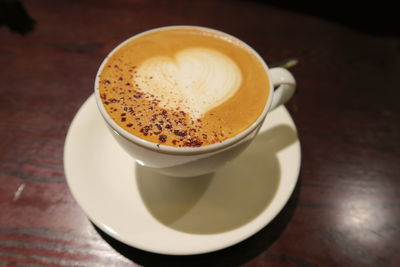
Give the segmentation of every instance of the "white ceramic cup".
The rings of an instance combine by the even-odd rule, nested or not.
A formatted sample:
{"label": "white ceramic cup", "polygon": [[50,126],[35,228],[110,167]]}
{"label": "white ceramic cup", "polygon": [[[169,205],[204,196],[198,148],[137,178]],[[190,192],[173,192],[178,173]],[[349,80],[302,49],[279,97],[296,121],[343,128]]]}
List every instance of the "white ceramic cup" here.
{"label": "white ceramic cup", "polygon": [[[188,177],[193,176],[197,176],[213,172],[240,154],[249,144],[257,134],[268,112],[285,103],[292,97],[296,87],[296,83],[292,74],[287,70],[283,68],[275,68],[269,69],[267,65],[261,57],[256,51],[239,39],[228,34],[220,31],[208,28],[195,26],[170,26],[157,28],[137,34],[123,42],[110,52],[101,65],[96,76],[95,83],[95,97],[100,112],[112,134],[117,141],[125,150],[129,154],[135,159],[137,163],[143,166],[149,167],[160,173],[170,176]],[[111,118],[104,107],[99,92],[99,75],[106,64],[107,60],[120,48],[126,43],[140,36],[152,32],[162,30],[166,28],[198,28],[217,33],[239,41],[245,47],[258,58],[269,78],[269,87],[271,88],[263,111],[255,122],[242,132],[230,138],[219,143],[201,147],[174,147],[153,143],[136,136],[126,131]],[[278,88],[273,91],[272,88]]]}

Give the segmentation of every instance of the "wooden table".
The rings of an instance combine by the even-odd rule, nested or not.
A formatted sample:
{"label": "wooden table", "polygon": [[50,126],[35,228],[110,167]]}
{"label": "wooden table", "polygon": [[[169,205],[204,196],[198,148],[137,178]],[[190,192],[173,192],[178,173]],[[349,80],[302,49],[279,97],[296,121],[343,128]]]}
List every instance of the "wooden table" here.
{"label": "wooden table", "polygon": [[[254,1],[71,1],[32,0],[23,2],[28,12],[37,23],[33,31],[23,37],[2,26],[0,30],[0,265],[15,266],[162,266],[167,265],[180,266],[400,266],[400,109],[398,104],[400,97],[400,47],[395,38],[371,35],[322,19],[279,9]],[[251,45],[270,63],[291,57],[297,57],[301,63],[292,69],[298,83],[298,92],[287,106],[297,126],[302,148],[302,167],[298,186],[289,202],[275,220],[251,238],[230,248],[208,254],[192,256],[175,256],[159,255],[132,248],[111,239],[92,225],[73,198],[66,183],[63,168],[63,146],[69,125],[79,107],[93,91],[94,76],[102,60],[111,49],[123,40],[134,34],[153,27],[176,24],[187,24],[213,27],[235,35]]]}

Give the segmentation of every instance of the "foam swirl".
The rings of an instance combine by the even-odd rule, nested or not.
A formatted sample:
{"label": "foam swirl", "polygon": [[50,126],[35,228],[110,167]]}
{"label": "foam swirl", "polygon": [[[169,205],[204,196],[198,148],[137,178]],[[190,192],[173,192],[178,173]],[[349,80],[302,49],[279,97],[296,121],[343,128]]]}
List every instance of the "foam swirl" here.
{"label": "foam swirl", "polygon": [[158,56],[147,59],[138,67],[134,79],[134,83],[138,85],[139,89],[148,94],[153,95],[160,101],[160,105],[167,108],[176,109],[178,108],[187,112],[194,118],[199,118],[208,111],[221,104],[235,94],[241,84],[242,78],[241,71],[234,61],[227,56],[217,51],[206,48],[194,47],[179,51],[174,58],[163,56]]}

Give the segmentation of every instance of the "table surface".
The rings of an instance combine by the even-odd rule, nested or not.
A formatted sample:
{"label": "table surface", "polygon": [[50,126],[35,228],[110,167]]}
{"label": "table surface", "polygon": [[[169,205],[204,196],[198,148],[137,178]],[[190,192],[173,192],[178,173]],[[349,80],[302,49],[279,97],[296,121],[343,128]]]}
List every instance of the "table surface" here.
{"label": "table surface", "polygon": [[[400,48],[398,38],[363,33],[331,21],[269,6],[258,1],[71,1],[32,0],[23,2],[27,10],[36,22],[34,30],[23,37],[3,26],[0,33],[0,265],[19,266],[137,266],[142,265],[207,266],[399,266],[400,214],[400,111],[398,103],[400,96]],[[159,26],[178,24],[201,25],[223,30],[240,38],[252,46],[270,63],[293,57],[298,58],[300,63],[291,70],[298,81],[298,91],[287,107],[297,126],[302,149],[302,165],[298,185],[289,202],[275,220],[251,238],[232,247],[208,254],[189,256],[172,256],[155,254],[129,247],[112,239],[94,227],[74,200],[66,183],[63,167],[63,146],[69,125],[80,106],[92,92],[95,73],[104,56],[120,42],[138,32]]]}

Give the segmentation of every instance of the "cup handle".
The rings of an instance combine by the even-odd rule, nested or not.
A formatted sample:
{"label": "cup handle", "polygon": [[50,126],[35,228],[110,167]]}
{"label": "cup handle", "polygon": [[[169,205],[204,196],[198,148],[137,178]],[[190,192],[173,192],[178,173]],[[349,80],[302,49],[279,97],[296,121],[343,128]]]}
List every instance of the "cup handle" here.
{"label": "cup handle", "polygon": [[278,87],[274,92],[272,102],[270,108],[272,110],[281,105],[286,103],[293,95],[295,91],[296,87],[296,82],[292,74],[285,68],[278,67],[270,69],[270,72],[274,88]]}

